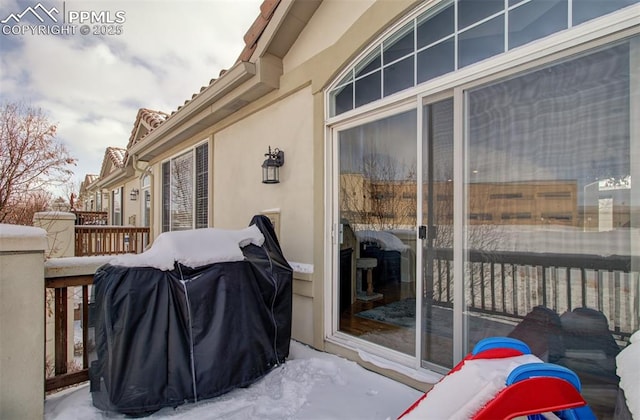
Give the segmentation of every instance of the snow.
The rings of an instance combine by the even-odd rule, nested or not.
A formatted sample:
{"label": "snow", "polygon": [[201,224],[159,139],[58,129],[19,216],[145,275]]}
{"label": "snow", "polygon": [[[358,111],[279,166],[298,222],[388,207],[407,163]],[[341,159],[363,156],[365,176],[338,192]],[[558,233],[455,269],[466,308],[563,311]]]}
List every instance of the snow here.
{"label": "snow", "polygon": [[364,361],[372,364],[380,368],[385,369],[392,370],[418,381],[430,384],[435,384],[444,376],[434,372],[428,371],[418,371],[399,364],[375,355],[366,352],[360,349],[356,350],[360,358]]}
{"label": "snow", "polygon": [[9,238],[36,237],[46,238],[46,232],[44,229],[36,227],[18,225],[6,224],[0,224],[0,238],[8,239]]}
{"label": "snow", "polygon": [[640,330],[634,333],[630,338],[630,343],[616,357],[617,374],[620,378],[619,387],[624,391],[629,411],[634,419],[640,419],[640,375],[637,374],[640,370]]}
{"label": "snow", "polygon": [[379,244],[382,250],[394,251],[393,250],[401,252],[411,248],[396,236],[389,232],[368,230],[355,231],[358,241],[363,242],[375,242]]}
{"label": "snow", "polygon": [[71,257],[50,258],[45,261],[45,269],[71,268],[72,267],[97,267],[108,263],[114,258],[113,255],[104,255],[102,256],[93,256]]}
{"label": "snow", "polygon": [[310,274],[314,272],[314,266],[311,264],[300,263],[296,262],[288,261],[289,265],[290,265],[294,272],[302,273],[306,273]]}
{"label": "snow", "polygon": [[[216,398],[180,406],[176,409],[166,408],[153,414],[152,419],[244,420],[317,419],[395,419],[424,393],[365,369],[355,363],[331,354],[319,352],[292,340],[290,355],[286,363],[276,368],[263,378],[249,387],[235,390]],[[82,420],[121,418],[126,416],[101,412],[92,405],[88,383],[50,396],[46,399],[44,419],[49,420]]]}
{"label": "snow", "polygon": [[76,220],[76,216],[74,213],[62,211],[43,211],[35,213],[35,218],[44,219]]}
{"label": "snow", "polygon": [[424,400],[403,418],[403,420],[418,419],[455,419],[462,420],[471,418],[478,410],[494,398],[505,386],[506,380],[510,372],[518,366],[529,363],[541,363],[540,359],[533,355],[528,354],[519,356],[499,359],[487,359],[467,360],[461,369],[448,375],[431,389]]}
{"label": "snow", "polygon": [[[249,387],[235,390],[216,398],[182,405],[175,409],[166,408],[153,414],[152,419],[254,420],[297,419],[396,419],[422,396],[422,392],[365,369],[355,363],[331,354],[316,351],[293,340],[289,357],[286,362]],[[421,404],[403,418],[440,419],[470,418],[470,413],[485,403],[502,389],[507,375],[515,367],[523,363],[541,362],[533,355],[524,355],[503,360],[497,359],[483,359],[466,361],[463,370],[452,373],[436,384]],[[102,412],[93,406],[88,383],[48,396],[45,402],[45,420],[87,420],[125,418],[124,415]],[[637,373],[640,368],[640,331],[631,336],[631,343],[618,356],[617,361],[621,387],[625,392],[628,407],[634,418],[640,418],[640,380]],[[371,359],[363,353],[366,361],[376,364],[379,360]],[[382,367],[392,368],[387,360]]]}
{"label": "snow", "polygon": [[117,266],[136,267],[152,267],[165,271],[174,269],[174,262],[178,262],[185,266],[193,268],[219,262],[243,261],[244,257],[241,248],[250,244],[261,246],[264,242],[264,236],[255,224],[247,228],[239,230],[230,230],[213,228],[179,231],[164,232],[157,237],[150,249],[140,254],[124,254],[112,259],[110,263]]}

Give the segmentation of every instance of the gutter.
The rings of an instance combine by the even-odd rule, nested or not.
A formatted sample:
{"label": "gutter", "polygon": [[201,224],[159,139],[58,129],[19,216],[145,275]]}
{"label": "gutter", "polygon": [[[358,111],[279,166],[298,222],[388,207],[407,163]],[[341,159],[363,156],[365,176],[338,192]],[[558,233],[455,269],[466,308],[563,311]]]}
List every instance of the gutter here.
{"label": "gutter", "polygon": [[274,56],[267,55],[258,59],[256,63],[246,62],[239,62],[192,99],[187,101],[163,123],[151,132],[141,141],[130,148],[129,155],[137,155],[138,160],[147,162],[168,150],[225,118],[251,102],[279,87],[279,79],[282,73],[282,61]]}
{"label": "gutter", "polygon": [[125,180],[133,175],[133,172],[131,166],[128,166],[123,168],[119,168],[111,173],[107,176],[96,181],[95,186],[99,188],[105,188],[107,189],[120,182]]}

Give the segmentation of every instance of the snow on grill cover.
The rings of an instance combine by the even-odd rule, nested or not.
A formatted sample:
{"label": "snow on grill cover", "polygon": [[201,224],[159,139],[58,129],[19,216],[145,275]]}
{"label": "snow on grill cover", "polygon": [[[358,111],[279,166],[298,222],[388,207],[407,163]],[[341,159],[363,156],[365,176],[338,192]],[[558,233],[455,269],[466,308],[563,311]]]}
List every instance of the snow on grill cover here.
{"label": "snow on grill cover", "polygon": [[106,264],[96,271],[92,297],[89,331],[95,337],[95,346],[90,355],[90,387],[93,403],[99,409],[133,415],[146,415],[163,408],[214,397],[238,387],[247,386],[263,376],[288,357],[291,331],[292,291],[292,270],[284,257],[269,219],[264,216],[255,216],[249,225],[256,225],[265,238],[262,246],[241,243],[244,260],[215,263],[193,268],[176,262],[173,270]]}

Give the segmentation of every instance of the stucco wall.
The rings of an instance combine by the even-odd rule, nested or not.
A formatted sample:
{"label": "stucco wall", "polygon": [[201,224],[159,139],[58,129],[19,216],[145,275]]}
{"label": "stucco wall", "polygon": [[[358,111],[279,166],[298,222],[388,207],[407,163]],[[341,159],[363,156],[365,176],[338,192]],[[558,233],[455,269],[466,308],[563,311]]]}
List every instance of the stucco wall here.
{"label": "stucco wall", "polygon": [[[141,192],[139,179],[137,176],[127,181],[124,185],[122,204],[123,202],[123,225],[141,226],[141,203],[144,197]],[[132,189],[138,189],[139,193],[136,200],[131,200],[130,195]],[[130,218],[134,215],[134,219]]]}
{"label": "stucco wall", "polygon": [[47,247],[46,231],[40,228],[0,224],[0,393],[0,419],[41,419],[43,415],[44,387],[43,375],[44,371],[44,288],[43,278],[44,264],[44,251]]}
{"label": "stucco wall", "polygon": [[[253,215],[262,211],[276,208],[280,209],[280,242],[287,260],[305,263],[313,263],[313,228],[312,224],[313,204],[312,96],[309,88],[305,88],[221,131],[214,135],[213,177],[215,197],[213,201],[214,227],[235,229],[245,227]],[[263,184],[261,164],[269,146],[285,151],[285,164],[280,169],[280,184]]]}
{"label": "stucco wall", "polygon": [[300,34],[298,38],[283,60],[284,73],[303,63],[321,51],[335,43],[362,14],[373,4],[376,0],[354,0],[350,1],[338,0],[324,0]]}

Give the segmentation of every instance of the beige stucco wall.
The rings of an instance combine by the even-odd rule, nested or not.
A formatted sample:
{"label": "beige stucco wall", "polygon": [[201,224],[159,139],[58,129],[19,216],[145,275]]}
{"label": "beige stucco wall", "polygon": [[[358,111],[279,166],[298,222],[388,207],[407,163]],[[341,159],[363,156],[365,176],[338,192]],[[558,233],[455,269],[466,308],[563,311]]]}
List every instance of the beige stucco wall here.
{"label": "beige stucco wall", "polygon": [[300,34],[298,38],[283,60],[284,73],[302,64],[310,58],[335,43],[360,16],[373,4],[376,0],[353,0],[349,1],[339,0],[324,0],[317,9],[309,22]]}
{"label": "beige stucco wall", "polygon": [[[213,203],[214,226],[224,228],[241,228],[247,226],[252,216],[266,210],[278,209],[280,214],[279,239],[284,255],[288,260],[313,265],[313,215],[314,163],[312,123],[313,104],[310,88],[306,87],[214,135],[214,172],[213,177],[215,196]],[[293,286],[293,310],[292,337],[308,344],[313,344],[314,318],[312,283],[312,275],[294,275]],[[285,154],[285,163],[280,169],[280,184],[263,184],[261,165],[269,146],[283,150]]]}
{"label": "beige stucco wall", "polygon": [[48,245],[46,252],[46,257],[71,257],[75,255],[75,221],[76,217],[73,213],[54,211],[46,211],[34,213],[33,226],[46,230]]}
{"label": "beige stucco wall", "polygon": [[[271,106],[219,132],[214,135],[214,184],[215,198],[213,203],[214,226],[224,228],[241,228],[247,226],[252,216],[267,209],[280,208],[280,243],[287,259],[304,263],[312,263],[313,254],[311,217],[313,213],[312,200],[313,182],[312,117],[312,99],[310,89],[305,88],[275,103]],[[285,154],[285,164],[280,169],[280,184],[263,184],[261,165],[269,146],[283,150]]]}
{"label": "beige stucco wall", "polygon": [[[141,226],[141,208],[143,197],[141,193],[140,180],[138,176],[135,176],[125,182],[124,187],[122,204],[123,202],[123,225]],[[131,200],[130,195],[132,189],[137,189],[139,193],[136,200]]]}
{"label": "beige stucco wall", "polygon": [[41,228],[0,224],[0,419],[41,419],[43,415],[44,399],[44,342],[44,252],[47,247],[46,232]]}

